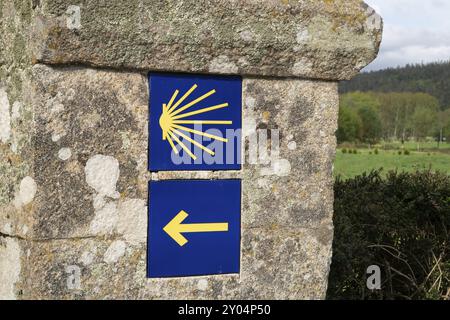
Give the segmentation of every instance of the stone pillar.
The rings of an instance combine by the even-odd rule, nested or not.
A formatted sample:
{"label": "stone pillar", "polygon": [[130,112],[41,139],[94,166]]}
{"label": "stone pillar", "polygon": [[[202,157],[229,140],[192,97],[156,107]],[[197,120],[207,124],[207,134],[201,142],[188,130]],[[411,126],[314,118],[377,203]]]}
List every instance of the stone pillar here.
{"label": "stone pillar", "polygon": [[[321,299],[325,297],[332,245],[333,181],[332,172],[336,143],[338,104],[337,82],[353,76],[376,57],[381,39],[382,20],[372,9],[359,0],[299,0],[295,1],[183,0],[76,1],[62,0],[21,1],[1,0],[0,6],[0,298],[35,299],[94,299],[99,298],[148,299]],[[240,171],[148,171],[149,96],[148,73],[155,71],[242,76],[243,152],[246,157]],[[152,203],[152,193],[148,194],[148,182],[175,179],[242,179],[240,272],[234,274],[150,279],[146,278],[148,203]],[[260,131],[277,133],[280,141],[276,159],[249,161],[249,143]]]}

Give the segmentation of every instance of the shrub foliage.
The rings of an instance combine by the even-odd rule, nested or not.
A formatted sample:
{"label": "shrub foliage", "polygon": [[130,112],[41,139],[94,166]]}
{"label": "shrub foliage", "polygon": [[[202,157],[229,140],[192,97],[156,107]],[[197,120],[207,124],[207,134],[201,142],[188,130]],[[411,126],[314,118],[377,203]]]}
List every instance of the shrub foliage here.
{"label": "shrub foliage", "polygon": [[[403,173],[390,172],[384,179],[378,170],[348,180],[343,180],[338,177],[335,184],[335,199],[333,255],[329,280],[328,299],[449,299],[450,291],[450,176],[431,172]],[[367,275],[366,270],[369,265],[378,265],[381,269],[381,290],[368,290],[366,284]]]}

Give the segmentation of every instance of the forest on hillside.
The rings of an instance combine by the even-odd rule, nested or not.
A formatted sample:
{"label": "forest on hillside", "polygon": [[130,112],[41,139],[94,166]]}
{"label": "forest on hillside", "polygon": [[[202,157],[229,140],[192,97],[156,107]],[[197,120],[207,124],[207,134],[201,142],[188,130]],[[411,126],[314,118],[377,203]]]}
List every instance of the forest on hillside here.
{"label": "forest on hillside", "polygon": [[340,82],[340,97],[339,128],[337,134],[338,142],[357,142],[376,143],[381,140],[394,140],[402,142],[413,139],[417,141],[422,141],[430,138],[437,141],[450,141],[450,62],[444,63],[434,63],[426,65],[409,65],[403,68],[389,69],[374,72],[362,73],[350,81]]}
{"label": "forest on hillside", "polygon": [[370,91],[382,92],[386,93],[393,92],[419,92],[426,93],[434,97],[438,100],[442,110],[450,109],[450,61],[437,63],[408,65],[400,68],[391,68],[383,70],[370,72],[363,72],[350,81],[343,81],[340,85],[340,93],[345,93],[357,91],[365,92]]}
{"label": "forest on hillside", "polygon": [[398,93],[362,92],[357,91],[340,95],[339,125],[337,136],[338,142],[357,142],[376,143],[381,140],[407,141],[413,139],[417,141],[423,141],[429,138],[438,141],[450,141],[450,109],[442,110],[437,99],[427,93]]}

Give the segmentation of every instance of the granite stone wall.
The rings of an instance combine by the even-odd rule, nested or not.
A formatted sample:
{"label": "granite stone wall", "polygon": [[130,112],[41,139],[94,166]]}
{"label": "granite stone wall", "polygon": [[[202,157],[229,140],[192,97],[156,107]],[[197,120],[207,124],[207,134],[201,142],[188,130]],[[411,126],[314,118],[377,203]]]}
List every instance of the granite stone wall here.
{"label": "granite stone wall", "polygon": [[[301,0],[293,1],[257,0],[163,1],[146,0],[114,1],[80,1],[58,0],[24,1],[0,0],[0,299],[104,299],[321,299],[325,297],[333,234],[333,162],[335,153],[338,106],[337,81],[350,78],[376,57],[381,39],[382,20],[372,9],[359,0]],[[240,171],[175,171],[151,173],[147,171],[149,96],[147,73],[152,71],[242,75],[243,82],[243,145],[244,165]],[[183,179],[209,179],[238,178],[242,180],[241,265],[239,274],[160,279],[146,279],[148,201],[153,201],[147,189],[148,180]],[[279,147],[276,159],[252,159],[249,141],[270,130],[276,130]]]}

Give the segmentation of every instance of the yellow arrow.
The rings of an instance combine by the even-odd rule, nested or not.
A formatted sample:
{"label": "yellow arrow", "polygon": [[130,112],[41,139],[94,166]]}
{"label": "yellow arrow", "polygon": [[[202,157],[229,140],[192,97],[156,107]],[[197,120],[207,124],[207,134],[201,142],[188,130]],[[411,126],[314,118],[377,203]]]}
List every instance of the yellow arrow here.
{"label": "yellow arrow", "polygon": [[187,224],[181,224],[189,215],[182,209],[163,229],[167,234],[181,246],[185,245],[189,241],[180,233],[197,232],[219,232],[228,231],[228,223],[209,223]]}

